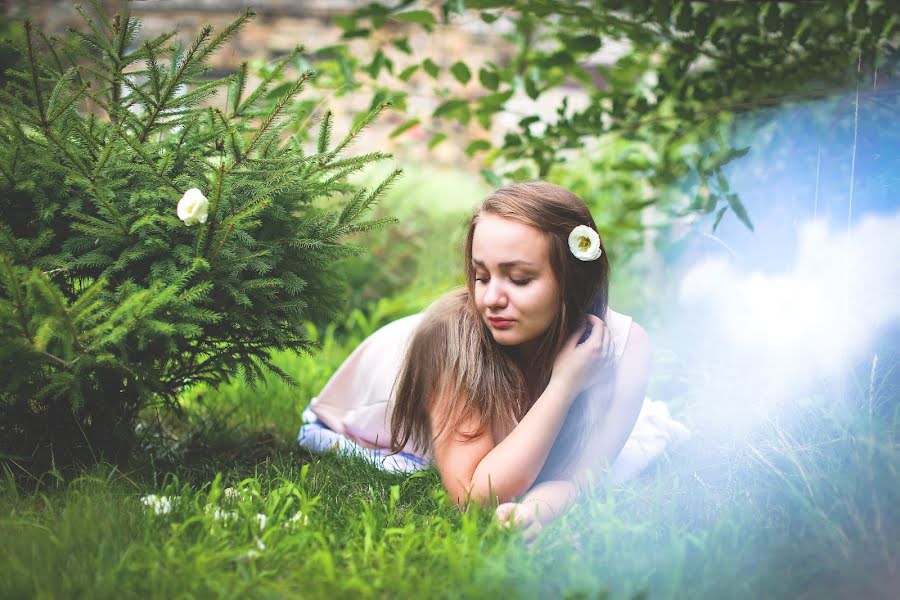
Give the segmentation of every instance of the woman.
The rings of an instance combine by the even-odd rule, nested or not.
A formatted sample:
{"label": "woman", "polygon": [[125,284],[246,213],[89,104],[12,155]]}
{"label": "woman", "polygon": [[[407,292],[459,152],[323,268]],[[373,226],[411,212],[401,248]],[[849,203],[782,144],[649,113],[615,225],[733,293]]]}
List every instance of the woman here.
{"label": "woman", "polygon": [[[589,210],[577,195],[550,183],[530,182],[501,187],[484,201],[470,222],[465,249],[466,289],[449,293],[421,315],[404,318],[379,330],[359,347],[312,402],[307,417],[319,420],[301,429],[301,445],[321,448],[314,438],[324,433],[327,446],[337,433],[365,447],[394,451],[396,470],[411,470],[434,462],[450,497],[461,507],[471,501],[483,504],[497,502],[496,515],[502,522],[521,524],[529,537],[571,504],[580,483],[614,463],[634,426],[643,403],[650,362],[650,346],[646,332],[629,318],[608,309],[609,263]],[[673,421],[668,435],[683,433]]]}

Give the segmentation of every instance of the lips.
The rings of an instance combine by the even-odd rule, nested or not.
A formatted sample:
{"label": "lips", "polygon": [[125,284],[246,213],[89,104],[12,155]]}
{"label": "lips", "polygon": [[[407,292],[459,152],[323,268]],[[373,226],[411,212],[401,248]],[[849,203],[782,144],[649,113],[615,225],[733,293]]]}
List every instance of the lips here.
{"label": "lips", "polygon": [[505,328],[511,326],[514,322],[514,320],[505,318],[495,317],[489,317],[488,320],[494,328]]}

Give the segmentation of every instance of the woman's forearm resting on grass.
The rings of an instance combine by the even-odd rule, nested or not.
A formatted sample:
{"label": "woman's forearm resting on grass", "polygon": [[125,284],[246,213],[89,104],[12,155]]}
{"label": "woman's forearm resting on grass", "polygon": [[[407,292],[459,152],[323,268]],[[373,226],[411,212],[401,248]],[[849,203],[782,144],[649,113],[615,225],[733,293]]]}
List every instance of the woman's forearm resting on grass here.
{"label": "woman's forearm resting on grass", "polygon": [[[511,502],[535,490],[534,502],[540,501],[546,491],[538,485],[533,488],[563,425],[575,392],[566,380],[552,377],[548,386],[521,421],[505,439],[495,445],[489,431],[475,439],[465,441],[454,436],[435,445],[435,457],[449,496],[460,506],[470,501],[488,505],[495,499],[498,503]],[[633,428],[644,398],[650,359],[649,341],[643,329],[634,324],[621,360],[617,366],[611,393],[607,385],[597,386],[597,393],[612,394],[608,405],[599,398],[591,400],[605,403],[608,408],[603,418],[593,431],[570,476],[558,477],[574,488],[576,482],[585,481],[590,473],[596,476],[614,462]],[[555,503],[556,494],[548,502],[563,509],[572,501]]]}
{"label": "woman's forearm resting on grass", "polygon": [[[435,460],[447,491],[453,501],[460,507],[471,501],[486,505],[492,502],[492,494],[500,503],[518,498],[530,489],[540,472],[563,423],[574,394],[565,383],[551,378],[551,382],[522,420],[504,440],[495,445],[492,431],[488,428],[477,437],[469,439],[455,432],[447,432],[436,439],[433,445]],[[477,426],[477,417],[471,416],[461,423],[460,431],[473,431]]]}
{"label": "woman's forearm resting on grass", "polygon": [[569,508],[575,500],[578,492],[576,484],[567,480],[547,480],[539,483],[531,488],[518,502],[527,508],[532,509],[542,523],[547,523],[559,516]]}

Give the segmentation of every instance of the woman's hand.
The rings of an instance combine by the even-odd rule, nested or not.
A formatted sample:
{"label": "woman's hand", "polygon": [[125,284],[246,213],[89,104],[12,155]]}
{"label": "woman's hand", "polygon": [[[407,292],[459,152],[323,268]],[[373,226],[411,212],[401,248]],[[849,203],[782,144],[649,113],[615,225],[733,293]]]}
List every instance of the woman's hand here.
{"label": "woman's hand", "polygon": [[[614,352],[612,337],[605,323],[598,317],[592,314],[587,314],[585,323],[572,334],[554,361],[551,377],[560,377],[569,383],[574,396],[598,382],[607,367],[611,365]],[[582,343],[578,343],[589,324],[592,328],[590,334]]]}
{"label": "woman's hand", "polygon": [[495,511],[495,515],[501,524],[508,528],[513,527],[521,529],[526,542],[530,543],[534,541],[543,528],[543,523],[537,512],[542,508],[546,508],[539,503],[531,502],[520,503],[514,502],[507,502],[499,505]]}

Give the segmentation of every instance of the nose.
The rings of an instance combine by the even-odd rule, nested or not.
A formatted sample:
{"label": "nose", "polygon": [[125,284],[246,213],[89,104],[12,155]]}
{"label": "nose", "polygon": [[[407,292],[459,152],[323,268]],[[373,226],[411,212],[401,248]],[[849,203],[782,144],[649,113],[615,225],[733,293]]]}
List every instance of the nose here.
{"label": "nose", "polygon": [[483,299],[485,306],[501,308],[505,306],[507,301],[506,293],[502,285],[498,280],[499,278],[493,277],[488,282],[485,290]]}

